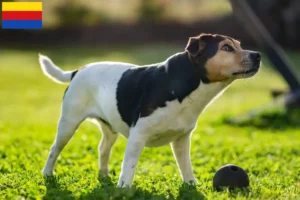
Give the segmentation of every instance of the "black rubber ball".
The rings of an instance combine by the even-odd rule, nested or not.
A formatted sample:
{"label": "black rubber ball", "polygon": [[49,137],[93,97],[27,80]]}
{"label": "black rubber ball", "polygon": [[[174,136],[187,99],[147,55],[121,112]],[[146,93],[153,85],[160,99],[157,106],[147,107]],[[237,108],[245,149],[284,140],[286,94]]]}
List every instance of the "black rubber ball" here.
{"label": "black rubber ball", "polygon": [[227,164],[218,169],[213,178],[213,187],[218,190],[222,187],[229,187],[230,189],[237,188],[244,188],[249,186],[249,178],[246,172],[240,167],[236,165],[231,164]]}

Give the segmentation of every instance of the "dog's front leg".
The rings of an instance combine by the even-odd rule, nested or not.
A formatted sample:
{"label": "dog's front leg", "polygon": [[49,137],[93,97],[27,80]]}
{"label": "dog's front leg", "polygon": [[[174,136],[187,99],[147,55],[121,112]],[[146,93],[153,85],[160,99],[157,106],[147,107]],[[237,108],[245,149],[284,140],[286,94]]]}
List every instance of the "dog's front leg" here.
{"label": "dog's front leg", "polygon": [[191,133],[189,133],[182,136],[175,141],[171,143],[172,150],[174,155],[176,159],[177,164],[180,170],[182,178],[184,182],[189,183],[196,184],[196,181],[193,174],[191,162],[190,157],[190,139]]}
{"label": "dog's front leg", "polygon": [[130,131],[130,134],[128,140],[124,158],[122,165],[122,168],[120,176],[118,183],[118,187],[131,187],[134,176],[135,170],[141,153],[145,145],[147,138],[141,133],[139,133],[135,131]]}

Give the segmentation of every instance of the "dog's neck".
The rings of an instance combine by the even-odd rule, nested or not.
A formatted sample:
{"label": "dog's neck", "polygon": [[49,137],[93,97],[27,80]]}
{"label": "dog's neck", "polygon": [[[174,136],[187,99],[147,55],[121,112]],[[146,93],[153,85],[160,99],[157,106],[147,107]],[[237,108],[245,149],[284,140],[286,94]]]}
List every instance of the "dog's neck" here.
{"label": "dog's neck", "polygon": [[175,92],[175,94],[180,102],[186,97],[194,98],[207,96],[207,99],[212,99],[216,96],[222,91],[229,86],[232,81],[231,80],[227,81],[211,83],[207,79],[204,68],[204,63],[196,66],[191,61],[187,52],[182,52],[174,55],[168,58],[165,63],[166,70],[168,74],[169,81],[171,89]]}
{"label": "dog's neck", "polygon": [[183,78],[196,81],[199,82],[206,83],[204,84],[210,83],[209,78],[208,80],[207,73],[205,67],[206,59],[202,59],[199,63],[195,63],[191,57],[190,56],[188,52],[180,52],[176,54],[175,54],[170,57],[165,61],[168,73],[171,74],[178,74]]}

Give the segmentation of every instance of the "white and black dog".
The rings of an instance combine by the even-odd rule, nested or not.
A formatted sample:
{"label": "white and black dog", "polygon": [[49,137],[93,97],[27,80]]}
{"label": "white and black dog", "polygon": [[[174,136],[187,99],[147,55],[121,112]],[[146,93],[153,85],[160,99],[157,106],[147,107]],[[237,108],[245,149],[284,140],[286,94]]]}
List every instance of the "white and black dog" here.
{"label": "white and black dog", "polygon": [[104,176],[108,176],[108,162],[111,150],[117,138],[119,133],[128,139],[126,150],[119,179],[118,186],[123,187],[131,186],[138,161],[144,147],[157,147],[168,144],[171,146],[184,182],[196,183],[193,173],[190,157],[190,143],[191,133],[196,126],[197,118],[209,103],[223,92],[235,79],[251,77],[259,70],[261,59],[261,53],[241,49],[240,42],[226,36],[206,34],[202,34],[196,37],[191,37],[184,52],[178,53],[157,64],[138,66],[133,64],[113,62],[104,62],[92,63],[79,70],[71,71],[63,71],[53,64],[49,58],[40,55],[39,61],[44,73],[53,80],[60,83],[66,83],[71,82],[65,93],[62,105],[62,110],[55,141],[51,148],[47,161],[43,170],[43,175],[52,176],[57,157],[71,138],[81,122],[88,118],[94,119],[101,129],[103,135],[98,148],[99,152],[99,163],[100,173]]}

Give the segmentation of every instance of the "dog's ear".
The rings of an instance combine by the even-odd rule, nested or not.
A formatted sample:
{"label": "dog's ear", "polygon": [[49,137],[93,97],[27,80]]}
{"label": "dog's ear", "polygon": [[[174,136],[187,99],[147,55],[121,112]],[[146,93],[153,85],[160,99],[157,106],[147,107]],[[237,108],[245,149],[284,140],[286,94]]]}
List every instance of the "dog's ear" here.
{"label": "dog's ear", "polygon": [[195,57],[201,54],[202,50],[203,52],[204,50],[207,45],[207,38],[212,37],[212,35],[208,34],[202,34],[196,37],[190,37],[187,45],[185,49],[191,56]]}

